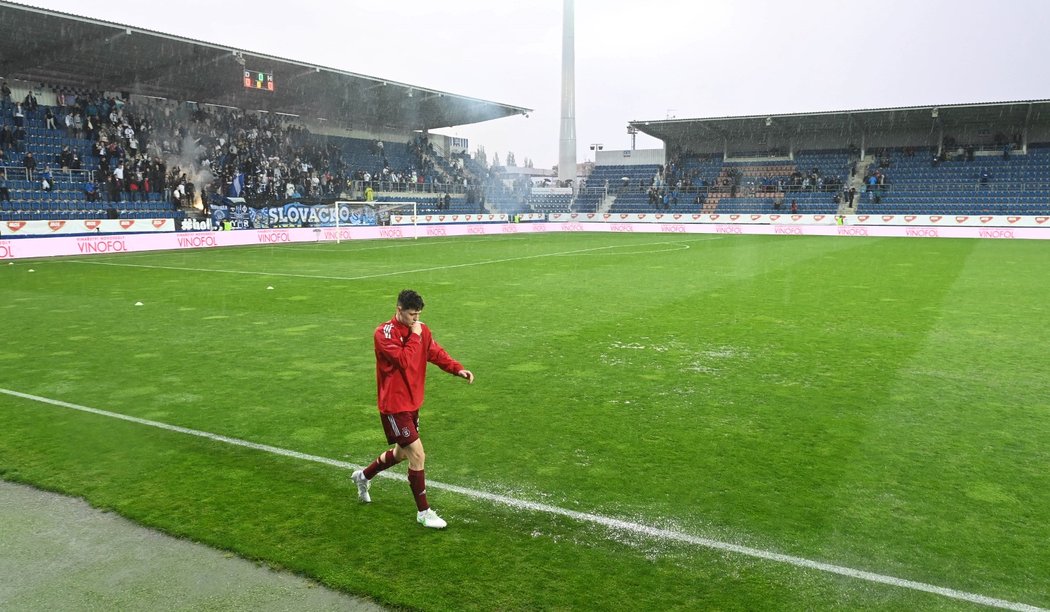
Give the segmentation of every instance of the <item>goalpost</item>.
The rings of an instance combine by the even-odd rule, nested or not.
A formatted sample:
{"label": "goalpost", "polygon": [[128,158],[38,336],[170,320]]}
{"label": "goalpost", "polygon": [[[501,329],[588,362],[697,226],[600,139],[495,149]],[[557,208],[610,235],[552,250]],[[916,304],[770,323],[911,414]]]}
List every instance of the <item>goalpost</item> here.
{"label": "goalpost", "polygon": [[407,216],[411,219],[413,227],[418,225],[418,202],[335,201],[331,209],[331,216],[334,220],[336,243],[341,243],[340,227],[368,225],[390,225],[390,218],[397,215]]}
{"label": "goalpost", "polygon": [[408,217],[411,221],[413,227],[418,226],[419,222],[418,202],[388,202],[376,203],[378,223],[380,225],[392,225],[392,218],[396,216]]}

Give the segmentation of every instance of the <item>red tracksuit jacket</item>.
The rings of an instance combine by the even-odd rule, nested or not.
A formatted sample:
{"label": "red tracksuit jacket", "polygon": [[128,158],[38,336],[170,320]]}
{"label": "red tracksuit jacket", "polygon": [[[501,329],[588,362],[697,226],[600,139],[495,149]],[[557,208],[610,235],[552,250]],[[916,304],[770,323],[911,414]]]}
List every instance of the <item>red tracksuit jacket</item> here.
{"label": "red tracksuit jacket", "polygon": [[395,317],[379,326],[375,331],[374,340],[376,358],[377,400],[379,410],[382,414],[415,411],[423,404],[427,361],[433,363],[445,371],[455,375],[465,368],[455,360],[434,340],[428,327],[424,323],[421,336],[411,333],[411,328],[402,324]]}

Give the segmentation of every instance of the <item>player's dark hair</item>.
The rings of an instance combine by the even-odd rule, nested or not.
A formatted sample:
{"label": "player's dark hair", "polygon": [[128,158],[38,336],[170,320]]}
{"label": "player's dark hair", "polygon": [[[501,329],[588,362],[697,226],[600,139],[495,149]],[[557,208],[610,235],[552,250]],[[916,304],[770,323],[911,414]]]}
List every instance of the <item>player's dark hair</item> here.
{"label": "player's dark hair", "polygon": [[402,309],[409,310],[416,310],[421,311],[425,306],[422,296],[415,291],[410,289],[405,289],[398,294],[397,303]]}

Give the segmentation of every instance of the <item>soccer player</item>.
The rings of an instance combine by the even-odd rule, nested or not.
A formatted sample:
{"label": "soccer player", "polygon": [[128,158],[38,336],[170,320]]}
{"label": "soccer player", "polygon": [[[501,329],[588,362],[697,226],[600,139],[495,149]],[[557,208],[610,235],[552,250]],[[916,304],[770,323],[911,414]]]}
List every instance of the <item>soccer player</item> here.
{"label": "soccer player", "polygon": [[423,402],[427,362],[433,363],[445,371],[473,383],[474,375],[455,360],[433,339],[430,329],[418,320],[424,305],[422,297],[414,291],[406,289],[398,295],[394,317],[377,328],[374,335],[377,381],[377,399],[382,425],[388,441],[393,447],[382,454],[365,469],[353,472],[352,479],[357,486],[361,502],[370,502],[370,480],[378,473],[408,459],[408,480],[417,508],[417,522],[428,528],[443,528],[448,524],[430,508],[426,496],[424,470],[424,449],[418,433],[419,409]]}

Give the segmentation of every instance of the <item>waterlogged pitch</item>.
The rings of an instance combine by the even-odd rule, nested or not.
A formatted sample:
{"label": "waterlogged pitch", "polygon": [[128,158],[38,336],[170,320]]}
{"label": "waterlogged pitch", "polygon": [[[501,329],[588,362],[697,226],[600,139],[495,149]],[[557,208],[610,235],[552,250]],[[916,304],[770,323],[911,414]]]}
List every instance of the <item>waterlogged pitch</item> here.
{"label": "waterlogged pitch", "polygon": [[[8,332],[0,352],[0,477],[76,495],[150,526],[316,578],[328,585],[394,606],[425,609],[956,609],[980,605],[1050,607],[1050,399],[1048,247],[1040,241],[709,235],[572,234],[361,241],[21,261],[0,268],[0,303]],[[395,295],[403,288],[417,289],[428,302],[423,317],[445,348],[478,376],[472,386],[432,368],[420,428],[427,450],[428,498],[450,526],[440,534],[419,527],[405,481],[376,478],[370,506],[358,503],[348,468],[369,463],[385,446],[376,411],[372,331],[393,314]],[[174,426],[252,443],[248,446],[154,425]],[[381,563],[394,552],[419,561],[414,567]]]}

